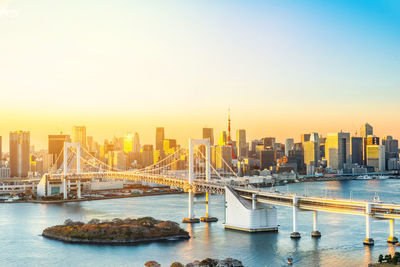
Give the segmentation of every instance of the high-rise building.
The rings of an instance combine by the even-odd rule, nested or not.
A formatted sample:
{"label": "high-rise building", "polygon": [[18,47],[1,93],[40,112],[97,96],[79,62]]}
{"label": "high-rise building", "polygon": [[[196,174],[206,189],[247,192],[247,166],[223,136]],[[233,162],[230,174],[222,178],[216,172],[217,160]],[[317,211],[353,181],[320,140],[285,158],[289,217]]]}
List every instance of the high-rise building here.
{"label": "high-rise building", "polygon": [[271,167],[275,166],[276,164],[277,157],[276,156],[276,151],[272,149],[266,149],[262,151],[260,151],[260,162],[261,170],[268,169]]}
{"label": "high-rise building", "polygon": [[222,131],[220,137],[218,141],[218,145],[221,146],[225,146],[227,142],[227,138],[226,131]]}
{"label": "high-rise building", "polygon": [[51,165],[56,164],[56,168],[59,169],[64,159],[64,152],[63,150],[65,141],[66,142],[71,142],[71,139],[69,135],[65,135],[59,134],[61,135],[49,135],[48,138],[48,153],[52,156],[52,160]]}
{"label": "high-rise building", "polygon": [[350,150],[350,133],[345,133],[341,132],[339,133],[328,133],[325,145],[325,156],[327,160],[327,165],[333,169],[340,170],[344,168],[344,163],[351,163]]}
{"label": "high-rise building", "polygon": [[264,137],[266,138],[262,138],[262,143],[263,141],[264,148],[270,147],[270,148],[274,147],[275,141],[276,143],[276,138],[274,137]]}
{"label": "high-rise building", "polygon": [[153,150],[153,145],[143,145],[142,149],[140,151],[140,158],[139,162],[142,167],[146,167],[153,164],[154,159]]}
{"label": "high-rise building", "polygon": [[108,154],[108,165],[112,167],[115,170],[125,171],[126,169],[126,157],[123,151],[109,151]]}
{"label": "high-rise building", "polygon": [[361,165],[363,165],[364,161],[363,160],[363,138],[361,137],[351,137],[351,163]]}
{"label": "high-rise building", "polygon": [[385,146],[383,145],[367,145],[366,154],[367,162],[367,166],[374,167],[375,169],[376,170],[383,171],[386,169],[385,166]]}
{"label": "high-rise building", "polygon": [[374,135],[369,135],[363,138],[364,144],[364,150],[363,148],[364,154],[364,164],[367,165],[367,159],[366,154],[368,144],[369,145],[379,145],[380,143],[380,139]]}
{"label": "high-rise building", "polygon": [[87,147],[90,153],[91,152],[95,152],[96,149],[95,149],[94,145],[93,136],[87,136]]}
{"label": "high-rise building", "polygon": [[213,128],[203,128],[203,139],[207,139],[207,137],[210,141],[210,145],[213,146],[214,144],[214,139]]}
{"label": "high-rise building", "polygon": [[[300,149],[296,149],[296,146],[295,149],[289,151],[288,162],[289,163],[294,165],[297,172],[301,172],[303,171],[305,167],[304,160],[303,152],[301,146],[300,147],[299,145]],[[300,142],[299,144],[301,144]]]}
{"label": "high-rise building", "polygon": [[285,156],[288,157],[289,155],[289,151],[294,149],[294,140],[293,138],[289,138],[285,140]]}
{"label": "high-rise building", "polygon": [[163,144],[163,150],[165,154],[171,154],[175,153],[177,145],[177,143],[175,139],[164,139]]}
{"label": "high-rise building", "polygon": [[381,144],[385,146],[385,159],[386,161],[385,166],[387,170],[394,170],[398,169],[398,165],[399,153],[398,140],[392,138],[394,137],[390,136],[383,136],[381,140]]}
{"label": "high-rise building", "polygon": [[316,133],[307,134],[309,135],[309,141],[306,141],[302,143],[304,152],[304,163],[308,166],[312,166],[316,167],[320,158],[320,148],[319,135]]}
{"label": "high-rise building", "polygon": [[236,135],[237,143],[236,141],[237,147],[237,157],[240,159],[244,158],[248,156],[248,148],[246,138],[246,130],[242,129],[238,129],[236,133]]}
{"label": "high-rise building", "polygon": [[230,167],[231,169],[232,161],[232,147],[230,146],[228,146],[224,145],[226,146],[216,146],[215,149],[215,161],[216,159],[215,165],[217,169],[221,169],[224,171],[229,171]]}
{"label": "high-rise building", "polygon": [[127,153],[132,152],[139,152],[140,150],[140,146],[139,137],[138,133],[132,134],[134,133],[128,133],[123,139],[123,151]]}
{"label": "high-rise building", "polygon": [[84,126],[73,126],[72,133],[72,142],[75,143],[80,143],[80,145],[84,148],[86,148],[86,127]]}
{"label": "high-rise building", "polygon": [[309,141],[310,141],[311,135],[312,134],[301,134],[301,143],[303,143]]}
{"label": "high-rise building", "polygon": [[141,147],[140,143],[139,134],[136,132],[135,131],[134,137],[133,148],[133,152],[140,152]]}
{"label": "high-rise building", "polygon": [[367,123],[363,125],[362,125],[360,129],[360,134],[362,138],[365,138],[370,135],[373,135],[373,127]]}
{"label": "high-rise building", "polygon": [[9,144],[10,146],[10,161],[11,177],[24,177],[28,176],[29,169],[30,165],[30,132],[18,131],[10,132]]}
{"label": "high-rise building", "polygon": [[[263,146],[263,144],[261,140],[252,140],[250,143],[250,151],[251,157],[258,157],[256,156],[257,146]],[[260,149],[263,150],[263,149],[264,148]]]}
{"label": "high-rise building", "polygon": [[157,127],[156,130],[156,150],[160,150],[160,152],[163,148],[163,141],[165,137],[164,134],[164,127]]}

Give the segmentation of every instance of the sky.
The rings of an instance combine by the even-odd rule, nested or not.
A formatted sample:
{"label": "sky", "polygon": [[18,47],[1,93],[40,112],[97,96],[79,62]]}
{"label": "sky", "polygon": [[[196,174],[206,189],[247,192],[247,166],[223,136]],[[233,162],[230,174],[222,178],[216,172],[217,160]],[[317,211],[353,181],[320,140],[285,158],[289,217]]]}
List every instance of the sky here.
{"label": "sky", "polygon": [[4,151],[8,146],[8,132],[14,130],[31,130],[31,142],[38,148],[47,148],[47,134],[72,133],[72,125],[86,125],[88,135],[93,135],[97,141],[138,131],[142,143],[155,143],[155,127],[164,126],[167,138],[175,138],[185,146],[189,137],[200,138],[204,127],[213,127],[216,140],[220,131],[227,129],[227,110],[231,108],[232,130],[246,129],[248,140],[274,135],[280,142],[289,136],[299,140],[300,133],[317,132],[323,135],[342,130],[354,134],[366,122],[372,124],[377,135],[392,135],[400,139],[400,117],[398,113],[400,94],[400,1],[310,0],[266,0],[260,1],[216,0],[145,0],[84,0],[0,0],[0,133],[3,137]]}

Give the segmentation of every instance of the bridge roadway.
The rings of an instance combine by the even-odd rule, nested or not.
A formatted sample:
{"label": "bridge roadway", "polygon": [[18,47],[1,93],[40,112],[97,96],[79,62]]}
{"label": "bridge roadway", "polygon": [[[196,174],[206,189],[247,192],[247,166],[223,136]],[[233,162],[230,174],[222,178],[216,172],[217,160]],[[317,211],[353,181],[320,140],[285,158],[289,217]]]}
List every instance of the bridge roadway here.
{"label": "bridge roadway", "polygon": [[[300,210],[311,211],[319,211],[358,215],[369,215],[378,219],[396,219],[400,218],[400,205],[396,204],[383,203],[362,201],[356,200],[315,197],[299,196],[292,194],[275,193],[263,191],[256,189],[247,189],[243,186],[233,188],[240,196],[251,201],[255,197],[257,202],[275,205],[292,207],[295,206]],[[190,186],[188,179],[175,177],[166,175],[129,172],[94,172],[92,173],[72,173],[67,175],[67,180],[85,180],[95,178],[126,180],[159,184],[181,188],[187,192],[190,188],[195,192],[205,192],[217,194],[225,194],[225,184],[214,182],[207,182],[204,180],[195,179]],[[51,174],[49,179],[63,179],[63,174]],[[366,207],[368,203],[371,207]],[[370,208],[370,212],[366,209]]]}

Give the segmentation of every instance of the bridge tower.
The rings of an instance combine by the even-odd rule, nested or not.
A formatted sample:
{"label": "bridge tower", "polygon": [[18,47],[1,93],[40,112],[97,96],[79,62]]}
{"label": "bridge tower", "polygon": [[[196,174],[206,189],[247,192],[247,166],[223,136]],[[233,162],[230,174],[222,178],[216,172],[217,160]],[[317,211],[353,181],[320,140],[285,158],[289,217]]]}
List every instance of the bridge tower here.
{"label": "bridge tower", "polygon": [[392,243],[393,244],[398,242],[398,238],[394,236],[395,228],[395,223],[394,219],[389,219],[389,223],[390,233],[389,238],[387,240],[388,243]]}
{"label": "bridge tower", "polygon": [[290,237],[294,239],[298,239],[302,237],[301,236],[299,232],[297,230],[297,221],[298,205],[297,200],[298,202],[298,198],[297,196],[293,196],[293,227],[293,231],[290,236]]}
{"label": "bridge tower", "polygon": [[[206,167],[205,171],[206,173],[205,177],[206,182],[209,182],[211,177],[210,144],[210,139],[193,139],[189,138],[189,163],[188,180],[189,184],[188,195],[188,217],[183,219],[182,223],[196,223],[200,222],[199,218],[195,218],[194,211],[194,196],[193,183],[195,178],[194,167],[194,145],[201,145],[205,146],[206,150]],[[206,213],[204,217],[201,217],[201,221],[210,222],[214,222],[218,219],[210,216],[210,201],[209,194],[210,193],[206,192],[206,201],[201,203],[203,203],[206,205]]]}
{"label": "bridge tower", "polygon": [[[80,147],[80,143],[74,143],[64,142],[64,150],[63,171],[63,177],[62,182],[63,194],[63,198],[66,199],[68,198],[68,191],[69,183],[66,178],[68,173],[68,155],[69,157],[68,150],[70,148],[75,147],[77,151],[76,161],[76,165],[77,169],[76,173],[79,174],[81,170],[80,165],[81,151]],[[81,200],[81,187],[80,180],[78,179],[76,180],[77,194],[77,198]]]}
{"label": "bridge tower", "polygon": [[363,242],[364,245],[370,245],[368,246],[374,245],[374,240],[371,236],[371,225],[372,221],[371,212],[371,203],[366,203],[365,210],[366,228],[366,237]]}

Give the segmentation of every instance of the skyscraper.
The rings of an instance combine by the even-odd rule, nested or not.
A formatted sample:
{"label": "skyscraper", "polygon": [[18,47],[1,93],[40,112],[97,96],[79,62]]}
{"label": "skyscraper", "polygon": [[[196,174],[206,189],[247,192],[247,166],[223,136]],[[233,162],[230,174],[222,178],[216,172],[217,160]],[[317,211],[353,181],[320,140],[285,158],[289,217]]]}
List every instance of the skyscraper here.
{"label": "skyscraper", "polygon": [[2,136],[0,136],[0,166],[1,168],[2,154]]}
{"label": "skyscraper", "polygon": [[276,154],[276,150],[270,149],[266,149],[261,151],[260,152],[260,169],[262,170],[266,169],[269,170],[271,166],[272,167],[276,165],[276,159],[277,161]]}
{"label": "skyscraper", "polygon": [[265,149],[266,148],[268,147],[273,148],[276,141],[276,138],[274,137],[264,137],[266,138],[262,138],[263,144]]}
{"label": "skyscraper", "polygon": [[220,169],[225,171],[229,171],[231,167],[232,161],[232,147],[230,146],[216,146],[215,149],[215,161],[216,159],[215,165],[217,169]]}
{"label": "skyscraper", "polygon": [[87,147],[89,151],[90,152],[94,152],[95,150],[94,145],[93,136],[87,136]]}
{"label": "skyscraper", "polygon": [[30,163],[30,133],[22,131],[16,131],[14,132],[10,132],[9,144],[10,146],[10,159],[11,177],[26,177],[28,174]]}
{"label": "skyscraper", "polygon": [[293,138],[289,138],[285,140],[285,156],[288,157],[289,155],[289,151],[292,150],[293,150],[294,146],[294,140]]}
{"label": "skyscraper", "polygon": [[72,133],[72,142],[75,143],[80,143],[80,145],[84,148],[86,148],[86,127],[84,126],[73,126]]}
{"label": "skyscraper", "polygon": [[177,143],[175,139],[164,139],[163,142],[163,150],[165,154],[171,154],[175,153],[176,147],[177,147]]}
{"label": "skyscraper", "polygon": [[379,145],[380,143],[380,139],[374,135],[369,135],[363,138],[364,146],[364,164],[367,165],[367,146],[370,145]]}
{"label": "skyscraper", "polygon": [[320,148],[319,135],[316,133],[312,133],[310,134],[306,134],[309,136],[308,140],[310,141],[305,141],[302,143],[304,152],[304,163],[308,166],[317,166],[318,162],[320,158]]}
{"label": "skyscraper", "polygon": [[130,133],[124,137],[124,140],[123,151],[127,153],[132,152],[134,152],[134,134]]}
{"label": "skyscraper", "polygon": [[213,146],[214,144],[214,139],[213,128],[203,128],[203,139],[207,139],[207,137],[210,141],[210,145]]}
{"label": "skyscraper", "polygon": [[218,141],[218,145],[221,146],[222,146],[226,145],[227,139],[226,131],[222,131],[220,137]]}
{"label": "skyscraper", "polygon": [[363,165],[363,138],[361,137],[351,137],[351,163],[361,165]]}
{"label": "skyscraper", "polygon": [[71,139],[69,135],[65,135],[59,134],[61,135],[49,135],[48,138],[48,153],[52,156],[52,160],[51,165],[56,164],[56,168],[58,169],[61,165],[64,159],[64,151],[63,153],[64,142],[71,142]]}
{"label": "skyscraper", "polygon": [[303,143],[309,141],[310,141],[311,135],[312,134],[301,134],[301,143]]}
{"label": "skyscraper", "polygon": [[385,169],[385,146],[383,145],[367,145],[366,154],[367,162],[367,166],[373,167],[376,169],[374,170],[384,171]]}
{"label": "skyscraper", "polygon": [[165,137],[164,134],[164,127],[157,127],[156,130],[156,150],[158,150],[162,151],[163,147],[163,141]]}
{"label": "skyscraper", "polygon": [[134,135],[133,151],[134,152],[140,152],[141,147],[140,142],[139,135],[136,131]]}
{"label": "skyscraper", "polygon": [[360,131],[361,137],[365,138],[369,135],[373,135],[373,127],[367,123],[363,125],[362,125],[360,129]]}
{"label": "skyscraper", "polygon": [[246,130],[242,129],[238,129],[236,133],[237,147],[237,156],[239,159],[247,157],[248,152],[248,148],[246,140]]}
{"label": "skyscraper", "polygon": [[325,156],[327,160],[327,165],[333,169],[339,170],[344,168],[344,163],[350,163],[351,159],[350,154],[350,133],[345,133],[341,132],[339,133],[328,133],[325,145]]}

